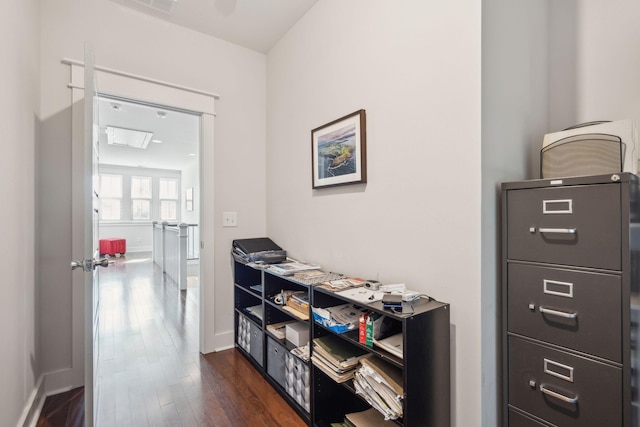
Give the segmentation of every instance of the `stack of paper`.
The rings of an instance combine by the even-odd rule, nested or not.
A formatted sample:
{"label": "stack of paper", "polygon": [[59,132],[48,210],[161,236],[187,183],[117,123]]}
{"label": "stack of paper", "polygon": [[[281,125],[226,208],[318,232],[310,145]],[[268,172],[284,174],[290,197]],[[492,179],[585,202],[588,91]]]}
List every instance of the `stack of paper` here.
{"label": "stack of paper", "polygon": [[317,270],[321,268],[319,265],[298,261],[287,257],[287,261],[279,264],[273,264],[268,267],[268,271],[281,275],[287,276],[299,272],[310,270]]}
{"label": "stack of paper", "polygon": [[399,333],[380,340],[373,339],[373,344],[390,353],[400,358],[403,358],[403,333]]}
{"label": "stack of paper", "polygon": [[354,384],[356,389],[356,393],[362,395],[365,400],[374,408],[382,414],[385,420],[399,418],[403,416],[403,410],[402,401],[404,397],[403,381],[402,370],[399,368],[375,357],[364,358],[360,361],[361,367],[355,374]]}
{"label": "stack of paper", "polygon": [[297,317],[306,321],[309,317],[309,306],[308,293],[304,291],[298,291],[300,292],[295,292],[287,296],[285,302],[283,309],[291,313]]}
{"label": "stack of paper", "polygon": [[373,409],[371,409],[361,412],[346,414],[344,426],[353,427],[382,427],[395,426],[396,424],[392,421],[386,421],[378,412]]}
{"label": "stack of paper", "polygon": [[336,382],[341,383],[353,378],[360,359],[366,354],[366,351],[357,347],[334,335],[328,335],[313,340],[312,363],[316,366]]}
{"label": "stack of paper", "polygon": [[287,324],[290,324],[296,322],[293,320],[289,321],[287,321],[274,324],[270,324],[266,326],[268,331],[277,338],[283,340],[285,339],[285,329]]}
{"label": "stack of paper", "polygon": [[256,306],[246,307],[247,311],[255,316],[261,320],[263,319],[263,308],[261,304]]}
{"label": "stack of paper", "polygon": [[352,304],[344,304],[338,306],[326,308],[312,307],[313,316],[315,321],[325,327],[337,333],[343,333],[347,331],[355,329],[359,324],[359,319],[361,315],[367,312],[366,308],[357,307]]}

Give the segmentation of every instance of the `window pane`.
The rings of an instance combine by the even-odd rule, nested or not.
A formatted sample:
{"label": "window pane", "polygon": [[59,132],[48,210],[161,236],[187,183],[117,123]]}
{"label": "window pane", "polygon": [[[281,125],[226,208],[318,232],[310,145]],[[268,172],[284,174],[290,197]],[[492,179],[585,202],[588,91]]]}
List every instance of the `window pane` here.
{"label": "window pane", "polygon": [[159,181],[159,189],[160,187],[159,196],[160,199],[177,199],[178,197],[177,184],[177,180],[169,179],[165,179],[161,178]]}
{"label": "window pane", "polygon": [[100,218],[104,220],[120,220],[120,214],[121,204],[119,199],[101,199],[100,202],[101,207],[100,210]]}
{"label": "window pane", "polygon": [[133,220],[150,220],[150,201],[148,200],[132,199],[132,216]]}
{"label": "window pane", "polygon": [[177,220],[176,210],[176,206],[178,204],[174,201],[170,201],[164,200],[160,202],[160,215],[162,220]]}
{"label": "window pane", "polygon": [[122,175],[100,175],[100,191],[99,195],[103,198],[122,198]]}
{"label": "window pane", "polygon": [[151,199],[151,177],[131,177],[131,198],[140,198]]}

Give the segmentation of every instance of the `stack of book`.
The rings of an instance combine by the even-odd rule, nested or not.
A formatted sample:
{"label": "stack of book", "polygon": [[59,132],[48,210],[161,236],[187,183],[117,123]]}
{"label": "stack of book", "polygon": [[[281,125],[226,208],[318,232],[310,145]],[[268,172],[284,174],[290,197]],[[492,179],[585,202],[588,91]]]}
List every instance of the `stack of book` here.
{"label": "stack of book", "polygon": [[355,374],[354,384],[357,394],[360,394],[369,404],[383,415],[384,419],[396,419],[403,417],[403,410],[402,401],[404,397],[403,378],[402,370],[398,367],[390,364],[376,357],[372,357],[360,360],[361,366]]}
{"label": "stack of book", "polygon": [[282,308],[297,317],[303,320],[309,320],[309,302],[308,293],[304,291],[300,291],[291,294],[286,297],[285,305]]}
{"label": "stack of book", "polygon": [[366,351],[350,344],[336,335],[328,335],[313,340],[312,357],[312,363],[336,382],[341,383],[354,378],[355,371],[358,366],[360,359],[366,355]]}

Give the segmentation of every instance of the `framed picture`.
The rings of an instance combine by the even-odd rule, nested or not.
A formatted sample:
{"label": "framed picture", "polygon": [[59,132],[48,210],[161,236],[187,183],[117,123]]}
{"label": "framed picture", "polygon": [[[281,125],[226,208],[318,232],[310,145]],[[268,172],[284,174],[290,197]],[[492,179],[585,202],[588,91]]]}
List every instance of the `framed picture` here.
{"label": "framed picture", "polygon": [[185,205],[186,211],[193,211],[193,189],[192,187],[185,189]]}
{"label": "framed picture", "polygon": [[348,184],[366,183],[366,111],[362,109],[319,127],[311,131],[312,149],[312,189]]}

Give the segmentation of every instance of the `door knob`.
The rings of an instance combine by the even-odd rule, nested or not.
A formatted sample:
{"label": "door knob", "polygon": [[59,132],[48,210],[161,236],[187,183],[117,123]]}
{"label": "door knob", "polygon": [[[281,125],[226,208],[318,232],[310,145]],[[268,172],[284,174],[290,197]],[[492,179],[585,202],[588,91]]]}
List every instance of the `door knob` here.
{"label": "door knob", "polygon": [[108,258],[105,258],[95,261],[92,260],[93,267],[94,271],[97,266],[103,267],[108,267],[109,265],[114,263],[114,261],[109,261],[109,259]]}
{"label": "door knob", "polygon": [[110,261],[107,257],[99,260],[87,259],[80,261],[72,261],[70,264],[72,271],[78,268],[82,268],[85,271],[90,271],[94,270],[99,266],[104,267],[108,267],[109,265],[114,263],[114,261]]}
{"label": "door knob", "polygon": [[70,265],[72,270],[74,270],[78,268],[83,268],[84,270],[84,263],[81,261],[71,261]]}

